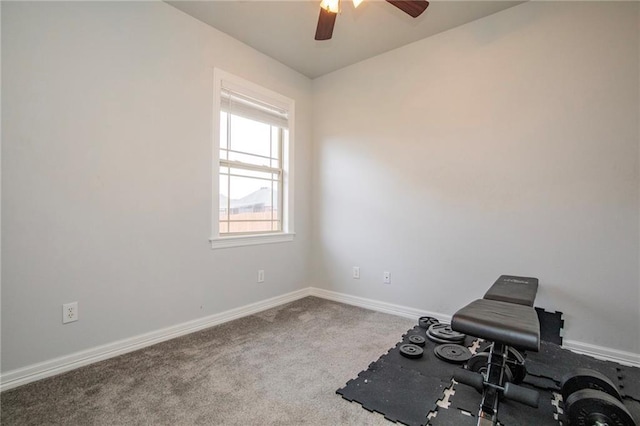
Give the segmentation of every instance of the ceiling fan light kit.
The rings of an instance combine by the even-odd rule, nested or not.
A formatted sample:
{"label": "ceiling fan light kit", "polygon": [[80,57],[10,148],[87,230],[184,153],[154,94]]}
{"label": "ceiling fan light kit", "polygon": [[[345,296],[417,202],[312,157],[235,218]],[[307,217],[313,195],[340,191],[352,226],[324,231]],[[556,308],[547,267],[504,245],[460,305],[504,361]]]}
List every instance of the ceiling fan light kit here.
{"label": "ceiling fan light kit", "polygon": [[[320,6],[320,13],[316,30],[315,40],[326,40],[331,39],[337,15],[340,11],[340,0],[322,0]],[[385,0],[415,19],[422,14],[430,4],[427,0]],[[353,0],[354,7],[358,7],[363,0]]]}
{"label": "ceiling fan light kit", "polygon": [[340,11],[340,0],[322,0],[320,6],[320,7],[324,9],[328,12],[335,13],[339,13]]}

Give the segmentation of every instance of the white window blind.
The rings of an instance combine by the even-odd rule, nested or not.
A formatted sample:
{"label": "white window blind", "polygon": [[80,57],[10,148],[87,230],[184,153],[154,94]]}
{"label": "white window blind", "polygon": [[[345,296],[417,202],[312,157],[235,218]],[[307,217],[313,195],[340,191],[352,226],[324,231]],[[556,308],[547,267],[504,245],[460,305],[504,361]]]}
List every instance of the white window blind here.
{"label": "white window blind", "polygon": [[228,113],[264,123],[273,126],[280,127],[284,129],[288,129],[288,111],[278,108],[278,107],[240,93],[235,92],[227,88],[223,87],[221,94],[221,110]]}

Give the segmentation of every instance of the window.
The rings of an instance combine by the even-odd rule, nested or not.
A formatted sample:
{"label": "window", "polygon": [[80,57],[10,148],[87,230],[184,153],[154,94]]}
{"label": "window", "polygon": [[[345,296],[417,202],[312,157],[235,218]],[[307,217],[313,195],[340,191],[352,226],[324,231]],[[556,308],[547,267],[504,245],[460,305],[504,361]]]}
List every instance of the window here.
{"label": "window", "polygon": [[214,73],[214,150],[212,236],[210,240],[213,248],[274,242],[290,241],[293,237],[292,169],[294,101],[283,96],[217,69]]}

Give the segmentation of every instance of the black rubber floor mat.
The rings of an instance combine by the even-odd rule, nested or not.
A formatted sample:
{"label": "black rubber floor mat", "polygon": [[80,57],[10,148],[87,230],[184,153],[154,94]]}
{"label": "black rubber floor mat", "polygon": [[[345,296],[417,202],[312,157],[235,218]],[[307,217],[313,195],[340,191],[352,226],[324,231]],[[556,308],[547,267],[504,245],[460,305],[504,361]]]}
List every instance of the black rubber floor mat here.
{"label": "black rubber floor mat", "polygon": [[539,406],[535,408],[509,400],[504,400],[500,402],[498,413],[498,417],[501,424],[505,426],[515,426],[529,424],[533,424],[531,419],[535,419],[535,426],[558,426],[559,422],[555,419],[554,415],[557,411],[556,407],[551,403],[554,399],[552,392],[537,389],[540,393]]}
{"label": "black rubber floor mat", "polygon": [[528,374],[524,379],[524,383],[541,390],[560,391],[560,384],[551,379],[546,377],[542,377],[536,376],[532,374]]}
{"label": "black rubber floor mat", "polygon": [[[640,401],[640,368],[620,365],[618,368],[621,379],[620,382],[619,387],[623,395],[628,398],[631,398],[637,401]],[[636,420],[640,422],[640,419],[636,419]]]}
{"label": "black rubber floor mat", "polygon": [[474,426],[477,424],[477,420],[476,416],[466,414],[459,410],[460,409],[452,408],[445,409],[438,407],[437,416],[429,420],[429,425],[436,426]]}
{"label": "black rubber floor mat", "polygon": [[[462,365],[448,363],[437,358],[433,351],[438,344],[426,339],[423,356],[418,359],[410,359],[400,355],[399,346],[409,342],[409,336],[415,334],[426,337],[425,330],[417,326],[403,335],[403,340],[372,364],[355,379],[349,381],[344,388],[336,391],[347,400],[358,402],[367,410],[378,412],[389,420],[413,426],[426,424],[450,426],[457,425],[476,424],[481,395],[473,388],[460,384],[455,384],[454,393],[449,397],[450,405],[447,409],[436,406],[437,401],[442,398],[444,389],[450,385],[453,372]],[[505,426],[526,424],[547,425],[559,425],[554,416],[558,409],[551,403],[553,399],[552,391],[558,391],[562,376],[578,368],[591,368],[609,377],[622,391],[626,403],[632,404],[633,409],[640,411],[640,368],[629,367],[571,352],[553,343],[542,341],[539,352],[526,352],[526,366],[528,374],[524,385],[534,387],[541,392],[541,406],[536,409],[508,400],[500,402],[499,419]],[[469,347],[474,339],[469,335],[464,344]],[[429,420],[426,415],[435,410],[436,416]]]}
{"label": "black rubber floor mat", "polygon": [[564,324],[561,312],[548,312],[542,308],[536,307],[535,309],[538,316],[540,327],[540,337],[542,341],[553,343],[557,345],[562,345],[562,331]]}
{"label": "black rubber floor mat", "polygon": [[379,360],[371,364],[368,370],[361,372],[357,378],[349,381],[344,388],[337,391],[345,399],[359,403],[367,410],[380,413],[388,420],[405,424],[410,426],[427,425],[427,417],[430,412],[436,410],[436,403],[441,397],[445,388],[449,385],[450,381],[444,382],[434,377],[423,376],[410,369],[403,369],[399,365]]}
{"label": "black rubber floor mat", "polygon": [[482,394],[475,389],[469,386],[458,383],[454,387],[454,394],[448,399],[451,404],[449,408],[453,408],[471,413],[475,418],[479,410]]}
{"label": "black rubber floor mat", "polygon": [[479,392],[472,388],[461,384],[455,384],[453,394],[449,396],[449,408],[438,407],[435,417],[431,418],[429,424],[435,426],[471,426],[477,424],[477,415],[481,396]]}
{"label": "black rubber floor mat", "polygon": [[578,368],[586,368],[593,369],[609,377],[618,387],[620,384],[618,367],[619,369],[620,365],[609,361],[604,361],[585,355],[577,354],[552,343],[542,342],[541,343],[539,352],[527,352],[526,365],[528,374],[551,379],[560,384],[564,375]]}

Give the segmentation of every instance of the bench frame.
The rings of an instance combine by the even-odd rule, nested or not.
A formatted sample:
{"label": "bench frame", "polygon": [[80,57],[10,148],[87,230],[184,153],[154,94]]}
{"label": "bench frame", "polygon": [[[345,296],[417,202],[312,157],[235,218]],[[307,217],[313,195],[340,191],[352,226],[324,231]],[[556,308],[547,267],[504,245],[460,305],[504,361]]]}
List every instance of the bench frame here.
{"label": "bench frame", "polygon": [[[486,377],[486,381],[490,384],[496,384],[500,387],[504,388],[505,378],[506,362],[508,350],[507,346],[500,343],[494,342],[489,355]],[[485,386],[480,406],[480,411],[478,415],[478,426],[491,425],[497,424],[497,417],[499,401],[501,392],[498,388],[491,386]]]}
{"label": "bench frame", "polygon": [[[489,354],[486,375],[481,379],[477,377],[468,381],[467,384],[475,386],[483,392],[478,415],[478,426],[492,426],[498,423],[498,407],[501,396],[508,397],[532,406],[537,406],[537,399],[540,395],[535,391],[508,383],[506,375],[507,362],[509,350],[509,337],[501,341],[494,338]],[[487,292],[484,299],[488,302],[477,301],[469,305],[474,306],[480,305],[494,308],[499,313],[509,310],[517,313],[530,314],[526,307],[530,308],[535,313],[533,306],[538,286],[538,279],[532,278],[502,275]],[[465,328],[476,329],[475,333],[480,334],[477,329],[482,329],[484,323],[470,324],[468,317],[461,320],[459,325],[462,329],[456,327],[456,315],[468,307],[466,307],[455,313],[452,319],[452,329],[465,333]],[[539,345],[539,323],[536,323],[538,330],[535,345],[527,340],[526,350],[536,350]],[[537,313],[532,319],[531,315],[525,315],[530,323],[537,320]],[[531,330],[525,328],[523,332],[531,334]],[[478,337],[490,340],[487,336],[479,335]],[[504,332],[508,334],[509,328],[505,327]],[[523,349],[516,346],[512,346],[516,349]],[[495,332],[495,324],[491,324],[493,328]],[[517,309],[514,305],[520,305]],[[489,330],[487,334],[493,334]],[[487,301],[498,301],[496,303]],[[459,316],[464,317],[464,313]]]}

